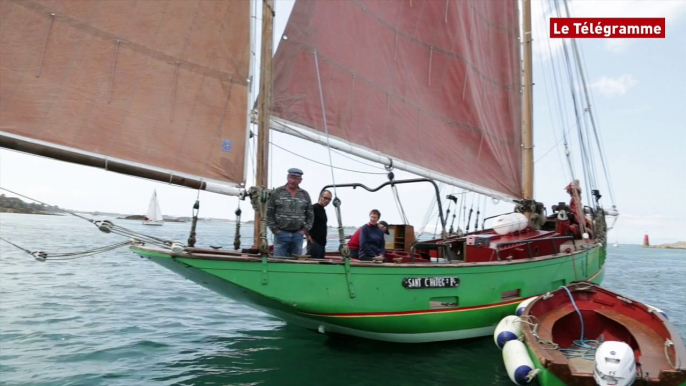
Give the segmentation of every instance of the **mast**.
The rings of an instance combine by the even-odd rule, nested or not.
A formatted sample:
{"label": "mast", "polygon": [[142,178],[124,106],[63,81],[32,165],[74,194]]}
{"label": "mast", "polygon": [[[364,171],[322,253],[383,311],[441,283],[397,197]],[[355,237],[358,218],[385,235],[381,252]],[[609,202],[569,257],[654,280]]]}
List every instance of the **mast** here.
{"label": "mast", "polygon": [[[534,192],[533,159],[533,100],[532,59],[532,45],[531,22],[531,0],[523,0],[523,92],[522,130],[523,152],[522,151],[523,162],[522,197],[526,200],[532,200]],[[526,212],[527,218],[532,213]]]}
{"label": "mast", "polygon": [[[262,25],[261,57],[260,66],[260,90],[258,98],[258,122],[257,135],[258,141],[256,167],[257,171],[256,182],[256,186],[266,189],[268,186],[268,174],[269,156],[268,152],[269,140],[269,126],[272,101],[272,69],[273,47],[273,28],[274,6],[273,0],[264,0],[262,6],[263,10]],[[260,213],[256,209],[254,224],[254,248],[260,245],[261,219]]]}

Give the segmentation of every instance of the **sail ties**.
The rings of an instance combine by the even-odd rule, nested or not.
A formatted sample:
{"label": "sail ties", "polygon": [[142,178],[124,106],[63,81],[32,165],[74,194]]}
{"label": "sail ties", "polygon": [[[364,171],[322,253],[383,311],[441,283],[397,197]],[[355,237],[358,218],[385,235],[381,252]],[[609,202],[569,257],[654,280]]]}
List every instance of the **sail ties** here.
{"label": "sail ties", "polygon": [[240,206],[240,200],[239,198],[238,205],[238,206],[235,212],[236,216],[236,226],[234,240],[234,248],[235,250],[239,250],[241,245],[240,237],[241,217],[242,212]]}
{"label": "sail ties", "polygon": [[188,246],[190,247],[194,247],[196,242],[196,228],[198,219],[199,207],[200,206],[199,199],[196,199],[193,208],[192,220],[190,234],[188,240]]}
{"label": "sail ties", "polygon": [[43,47],[41,57],[39,64],[39,67],[37,72],[36,77],[40,77],[44,60],[46,48],[47,48],[47,44],[51,27],[55,17],[55,13],[51,13],[50,16],[46,29]]}

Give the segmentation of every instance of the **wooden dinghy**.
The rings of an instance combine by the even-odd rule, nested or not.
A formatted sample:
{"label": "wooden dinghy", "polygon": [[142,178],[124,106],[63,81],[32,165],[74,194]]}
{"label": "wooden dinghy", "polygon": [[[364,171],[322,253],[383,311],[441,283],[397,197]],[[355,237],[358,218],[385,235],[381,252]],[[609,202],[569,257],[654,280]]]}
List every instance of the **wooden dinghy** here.
{"label": "wooden dinghy", "polygon": [[576,282],[544,295],[524,301],[517,309],[517,316],[506,316],[496,328],[494,337],[496,344],[503,349],[503,357],[510,379],[517,384],[524,385],[536,379],[541,386],[562,385],[612,385],[616,386],[633,385],[686,385],[686,350],[679,334],[661,310],[615,293],[590,282]]}
{"label": "wooden dinghy", "polygon": [[659,309],[620,295],[589,282],[577,282],[537,298],[529,303],[521,312],[521,333],[529,356],[537,370],[538,382],[543,385],[686,385],[686,350],[676,329]]}

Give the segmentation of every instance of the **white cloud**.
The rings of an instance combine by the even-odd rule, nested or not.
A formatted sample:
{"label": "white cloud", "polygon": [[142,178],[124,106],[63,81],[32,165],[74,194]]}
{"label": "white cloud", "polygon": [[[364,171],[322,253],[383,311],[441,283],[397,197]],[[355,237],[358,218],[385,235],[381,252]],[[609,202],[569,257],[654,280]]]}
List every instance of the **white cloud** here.
{"label": "white cloud", "polygon": [[631,74],[624,74],[617,78],[602,77],[598,80],[592,83],[590,86],[608,97],[613,97],[623,95],[635,86],[638,82]]}

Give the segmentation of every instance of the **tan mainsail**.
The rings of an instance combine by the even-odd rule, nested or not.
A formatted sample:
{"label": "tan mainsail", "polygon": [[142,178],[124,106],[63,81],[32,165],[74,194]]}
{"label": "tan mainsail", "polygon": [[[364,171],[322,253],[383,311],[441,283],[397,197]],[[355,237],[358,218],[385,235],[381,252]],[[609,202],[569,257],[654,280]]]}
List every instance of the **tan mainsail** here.
{"label": "tan mainsail", "polygon": [[250,0],[214,1],[191,0],[117,1],[47,0],[0,0],[0,145],[7,147],[93,165],[98,164],[80,156],[63,157],[59,152],[74,150],[130,163],[125,169],[136,169],[130,165],[226,183],[245,182],[245,154],[247,134],[247,107],[250,51]]}
{"label": "tan mainsail", "polygon": [[314,57],[317,50],[329,132],[332,136],[394,158],[501,193],[509,197],[521,197],[522,162],[520,75],[517,0],[474,1],[470,0],[333,0],[325,1],[297,0],[274,60],[274,115],[282,120],[322,132],[324,128]]}

